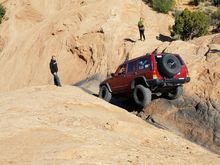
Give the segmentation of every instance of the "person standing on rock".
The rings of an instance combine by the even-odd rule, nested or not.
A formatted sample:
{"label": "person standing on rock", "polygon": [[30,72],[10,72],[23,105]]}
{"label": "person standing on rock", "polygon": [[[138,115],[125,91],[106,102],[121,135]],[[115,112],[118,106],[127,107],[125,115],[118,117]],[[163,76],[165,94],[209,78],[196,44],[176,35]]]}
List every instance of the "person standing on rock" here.
{"label": "person standing on rock", "polygon": [[141,17],[138,23],[138,26],[140,35],[140,39],[142,42],[142,37],[145,41],[145,30],[143,17],[142,19]]}
{"label": "person standing on rock", "polygon": [[52,56],[50,63],[50,70],[53,76],[54,80],[54,85],[61,87],[61,84],[60,79],[58,75],[58,68],[56,58],[55,56]]}

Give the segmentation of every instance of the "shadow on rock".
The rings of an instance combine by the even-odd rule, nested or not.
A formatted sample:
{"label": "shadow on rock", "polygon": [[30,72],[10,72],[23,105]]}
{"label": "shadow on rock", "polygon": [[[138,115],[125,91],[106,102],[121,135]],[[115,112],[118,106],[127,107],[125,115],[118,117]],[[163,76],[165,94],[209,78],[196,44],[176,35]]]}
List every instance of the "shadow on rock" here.
{"label": "shadow on rock", "polygon": [[125,38],[124,41],[127,42],[136,43],[136,41],[132,39],[128,38]]}
{"label": "shadow on rock", "polygon": [[132,98],[123,98],[113,97],[110,102],[112,104],[121,108],[125,109],[129,112],[137,113],[142,111],[144,109],[136,105]]}
{"label": "shadow on rock", "polygon": [[[110,102],[112,104],[119,107],[124,109],[128,111],[129,112],[131,112],[136,115],[142,118],[142,117],[141,113],[145,110],[144,109],[136,104],[132,96],[129,96],[125,97],[112,97],[112,98]],[[160,98],[154,95],[152,97],[152,101],[157,99]],[[150,119],[149,117],[149,121],[151,121],[151,117]],[[155,122],[151,122],[153,123]],[[153,121],[153,118],[152,120]]]}
{"label": "shadow on rock", "polygon": [[170,36],[166,36],[162,34],[158,34],[160,35],[156,37],[156,39],[161,41],[164,42],[172,42],[173,40]]}

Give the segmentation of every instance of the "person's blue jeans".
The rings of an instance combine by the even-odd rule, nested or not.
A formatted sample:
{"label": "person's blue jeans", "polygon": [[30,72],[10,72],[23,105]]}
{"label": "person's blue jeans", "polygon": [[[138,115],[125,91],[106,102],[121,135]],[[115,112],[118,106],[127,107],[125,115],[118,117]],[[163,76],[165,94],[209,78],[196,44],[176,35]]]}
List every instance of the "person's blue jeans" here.
{"label": "person's blue jeans", "polygon": [[140,40],[142,40],[142,37],[145,41],[145,30],[143,29],[139,29],[140,36]]}
{"label": "person's blue jeans", "polygon": [[61,82],[59,77],[57,73],[55,73],[53,74],[54,78],[54,85],[59,86],[61,86]]}

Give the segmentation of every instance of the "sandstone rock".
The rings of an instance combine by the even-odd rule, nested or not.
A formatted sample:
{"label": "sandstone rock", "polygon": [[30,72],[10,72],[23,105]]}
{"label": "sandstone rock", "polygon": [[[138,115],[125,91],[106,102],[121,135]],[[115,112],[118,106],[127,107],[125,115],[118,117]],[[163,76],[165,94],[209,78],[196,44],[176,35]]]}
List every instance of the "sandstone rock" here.
{"label": "sandstone rock", "polygon": [[109,104],[99,99],[84,92],[79,88],[68,86],[58,88],[51,86],[42,86],[40,87],[33,87],[6,93],[0,93],[0,103],[1,107],[0,112],[0,128],[1,132],[0,137],[0,164],[129,164],[177,164],[181,161],[181,164],[207,164],[211,162],[216,165],[220,163],[218,156],[204,149],[199,146],[169,132],[155,127],[145,122],[141,119],[129,113],[124,110]]}

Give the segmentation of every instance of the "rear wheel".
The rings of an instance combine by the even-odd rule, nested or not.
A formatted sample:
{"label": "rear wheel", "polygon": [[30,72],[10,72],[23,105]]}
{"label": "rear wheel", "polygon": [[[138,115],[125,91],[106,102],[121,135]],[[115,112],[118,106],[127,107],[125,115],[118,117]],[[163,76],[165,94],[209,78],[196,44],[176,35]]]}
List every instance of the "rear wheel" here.
{"label": "rear wheel", "polygon": [[99,97],[108,102],[110,102],[112,97],[112,94],[107,87],[108,86],[101,86],[99,92]]}
{"label": "rear wheel", "polygon": [[152,91],[151,93],[150,89],[147,88],[142,85],[137,85],[134,90],[133,96],[134,98],[135,103],[140,106],[143,107],[144,107],[150,103],[152,98]]}
{"label": "rear wheel", "polygon": [[171,100],[175,99],[179,97],[183,94],[183,87],[181,86],[176,87],[174,90],[173,90],[167,93],[165,93],[165,97]]}

